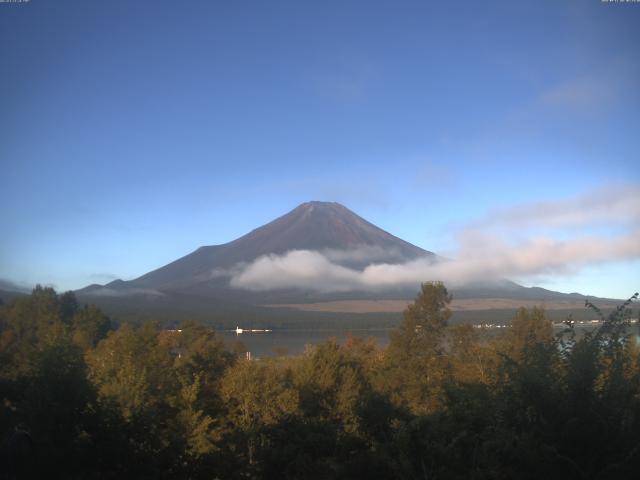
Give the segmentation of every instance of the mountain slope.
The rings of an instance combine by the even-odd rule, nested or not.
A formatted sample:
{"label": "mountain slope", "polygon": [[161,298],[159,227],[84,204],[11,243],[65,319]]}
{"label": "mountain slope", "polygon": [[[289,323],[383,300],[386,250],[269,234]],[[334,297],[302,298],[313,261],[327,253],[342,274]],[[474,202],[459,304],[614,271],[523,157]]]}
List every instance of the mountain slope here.
{"label": "mountain slope", "polygon": [[[250,262],[263,255],[272,254],[283,254],[292,250],[345,251],[365,248],[367,254],[359,260],[349,259],[337,262],[355,268],[362,268],[368,264],[371,256],[378,262],[399,263],[425,256],[436,258],[434,254],[396,237],[372,224],[338,203],[318,202],[309,202],[300,205],[290,212],[227,244],[201,247],[195,251],[171,263],[129,282],[115,281],[105,287],[121,291],[129,289],[188,292],[193,286],[202,292],[204,283],[211,288],[224,286],[224,272],[239,264]],[[93,286],[82,293],[99,290]]]}
{"label": "mountain slope", "polygon": [[[229,282],[234,273],[264,255],[281,255],[294,250],[319,251],[334,263],[360,271],[372,263],[398,264],[421,258],[436,261],[444,260],[433,253],[411,244],[379,228],[337,203],[309,202],[227,244],[200,247],[186,256],[131,281],[117,280],[105,285],[92,285],[76,292],[81,300],[95,303],[123,318],[155,317],[173,321],[183,318],[196,318],[235,325],[235,319],[245,318],[254,321],[303,321],[303,317],[317,320],[339,315],[343,318],[345,313],[329,313],[328,307],[348,305],[347,312],[357,312],[358,305],[371,305],[377,301],[411,300],[415,295],[419,285],[403,285],[365,291],[322,292],[312,288],[293,287],[261,291],[253,291],[232,287]],[[534,287],[528,288],[507,280],[470,284],[451,289],[455,299],[477,299],[487,305],[506,304],[496,299],[513,299],[528,302],[570,302],[579,306],[586,297],[578,294],[564,294]],[[313,305],[315,313],[294,306]],[[383,314],[388,307],[385,302],[378,313]]]}

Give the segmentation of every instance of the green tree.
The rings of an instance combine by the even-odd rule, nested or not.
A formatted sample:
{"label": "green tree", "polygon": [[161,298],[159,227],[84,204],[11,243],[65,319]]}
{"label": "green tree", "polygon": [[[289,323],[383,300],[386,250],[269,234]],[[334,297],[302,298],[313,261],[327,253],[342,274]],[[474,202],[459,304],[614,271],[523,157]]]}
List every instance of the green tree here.
{"label": "green tree", "polygon": [[38,352],[65,339],[68,335],[69,329],[66,323],[67,318],[63,316],[61,301],[54,289],[37,285],[33,290],[31,295],[17,298],[4,308],[4,328],[2,334],[2,342],[7,362],[3,366],[2,371],[4,375],[16,376],[27,373],[32,366],[34,357]]}
{"label": "green tree", "polygon": [[495,346],[492,342],[484,341],[481,338],[482,331],[469,324],[461,324],[450,327],[448,334],[449,354],[451,369],[452,380],[457,383],[478,384],[494,384],[496,380],[496,372],[499,359]]}
{"label": "green tree", "polygon": [[112,332],[91,351],[86,355],[90,370],[90,377],[96,386],[101,397],[117,403],[124,418],[131,418],[146,411],[152,411],[166,403],[166,398],[176,385],[172,370],[173,360],[169,347],[158,343],[158,327],[154,324],[148,323],[136,329],[129,325],[125,325]]}
{"label": "green tree", "polygon": [[507,356],[514,361],[518,361],[522,359],[533,350],[542,348],[550,350],[555,349],[556,339],[554,335],[552,322],[546,317],[544,309],[540,307],[535,306],[529,309],[523,307],[519,308],[512,320],[510,327],[498,342],[501,353]]}
{"label": "green tree", "polygon": [[262,360],[258,361],[242,360],[227,371],[224,377],[221,390],[223,399],[227,402],[229,413],[229,418],[246,439],[246,448],[248,464],[253,465],[260,432],[265,426],[272,426],[290,416],[297,415],[299,403],[298,393],[293,384],[291,371],[276,364]]}
{"label": "green tree", "polygon": [[77,309],[72,319],[72,338],[75,343],[80,346],[83,350],[87,350],[96,346],[98,342],[106,337],[111,328],[111,323],[109,317],[104,314],[99,308],[94,305],[85,305],[84,307]]}
{"label": "green tree", "polygon": [[428,282],[422,284],[420,292],[412,304],[407,307],[403,313],[403,320],[398,329],[391,334],[391,340],[388,354],[399,358],[422,357],[429,356],[441,352],[442,342],[451,313],[449,307],[451,296],[442,282]]}
{"label": "green tree", "polygon": [[160,343],[169,347],[174,357],[174,370],[179,384],[178,391],[171,402],[178,411],[173,423],[176,430],[185,442],[185,456],[189,476],[208,475],[219,470],[221,450],[224,450],[222,440],[226,429],[224,413],[224,403],[219,394],[224,373],[233,363],[233,355],[225,351],[223,342],[212,329],[195,322],[186,322],[181,325],[179,330],[160,332]]}
{"label": "green tree", "polygon": [[382,376],[378,382],[397,404],[407,407],[417,413],[426,413],[434,410],[438,406],[447,369],[447,359],[445,358],[443,341],[451,312],[449,308],[451,297],[442,282],[429,282],[422,284],[420,292],[413,303],[403,312],[403,320],[398,329],[392,332],[390,343],[385,354],[385,366]]}

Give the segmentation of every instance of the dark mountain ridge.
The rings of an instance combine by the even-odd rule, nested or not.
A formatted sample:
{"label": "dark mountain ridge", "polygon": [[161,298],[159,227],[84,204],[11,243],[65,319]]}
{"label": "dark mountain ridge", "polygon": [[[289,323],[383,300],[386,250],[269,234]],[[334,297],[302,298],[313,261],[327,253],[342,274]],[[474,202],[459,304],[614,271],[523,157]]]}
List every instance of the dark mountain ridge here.
{"label": "dark mountain ridge", "polygon": [[[264,291],[251,291],[230,287],[230,279],[234,271],[264,255],[281,255],[294,250],[318,251],[330,256],[332,262],[355,269],[362,269],[372,263],[401,263],[420,258],[426,258],[434,262],[445,260],[433,253],[411,244],[379,228],[338,203],[312,201],[300,205],[288,213],[226,244],[200,247],[188,255],[130,281],[116,280],[104,285],[91,285],[76,292],[82,300],[95,303],[124,316],[153,312],[167,318],[216,318],[245,316],[252,319],[291,316],[291,312],[265,307],[274,304],[300,304],[320,302],[359,300],[413,299],[420,285],[391,287],[374,291],[321,292],[302,288],[292,288]],[[586,298],[579,294],[565,294],[536,287],[527,288],[508,280],[500,280],[451,288],[455,298],[464,299],[475,298],[480,299],[503,298],[541,301],[564,300],[578,303]],[[296,311],[297,316],[311,314]]]}
{"label": "dark mountain ridge", "polygon": [[[117,280],[102,287],[91,286],[79,291],[86,294],[104,287],[124,291],[128,289],[152,289],[162,291],[187,291],[192,288],[205,291],[226,285],[225,272],[237,265],[250,262],[263,255],[282,254],[293,250],[336,251],[345,251],[368,248],[377,262],[398,263],[422,257],[436,258],[435,254],[411,244],[377,227],[338,203],[312,201],[301,205],[288,213],[267,224],[262,226],[235,240],[222,245],[204,246],[173,262],[128,282]],[[369,263],[367,258],[335,262],[355,268],[363,268]]]}

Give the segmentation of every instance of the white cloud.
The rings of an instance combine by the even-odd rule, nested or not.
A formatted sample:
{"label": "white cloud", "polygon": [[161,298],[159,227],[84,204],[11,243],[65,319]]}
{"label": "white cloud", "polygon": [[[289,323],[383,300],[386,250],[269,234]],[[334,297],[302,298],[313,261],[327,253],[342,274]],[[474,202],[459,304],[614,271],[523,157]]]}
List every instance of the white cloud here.
{"label": "white cloud", "polygon": [[[636,185],[598,189],[576,197],[554,202],[542,202],[494,212],[484,220],[462,230],[458,235],[459,246],[454,256],[456,260],[434,262],[428,257],[400,263],[380,263],[384,252],[375,247],[370,247],[341,251],[332,250],[323,252],[303,250],[290,251],[283,255],[266,255],[230,273],[232,286],[252,290],[266,290],[288,288],[303,288],[326,292],[332,291],[373,290],[389,287],[414,286],[424,281],[439,280],[451,285],[458,285],[470,282],[484,282],[506,278],[574,273],[584,266],[640,258],[640,188]],[[553,236],[530,235],[525,242],[509,241],[505,231],[537,227],[554,228],[561,233],[568,227],[588,228],[598,224],[619,226],[616,235],[575,235],[570,239],[559,239]],[[363,260],[370,263],[361,270],[344,266]]]}
{"label": "white cloud", "polygon": [[502,225],[512,228],[523,226],[568,227],[591,226],[600,224],[635,225],[640,224],[640,185],[624,185],[606,186],[563,200],[537,202],[499,210],[491,211],[483,220],[470,227],[475,228],[483,228]]}
{"label": "white cloud", "polygon": [[540,99],[545,103],[551,105],[574,109],[594,108],[607,103],[615,96],[611,84],[599,79],[591,77],[585,77],[571,80],[555,86],[542,94]]}
{"label": "white cloud", "polygon": [[0,289],[11,291],[21,292],[26,293],[30,292],[32,290],[33,286],[23,282],[14,282],[8,279],[0,278]]}
{"label": "white cloud", "polygon": [[124,297],[140,295],[158,297],[166,295],[158,290],[150,289],[145,289],[139,288],[133,289],[119,290],[107,287],[101,287],[103,288],[93,289],[86,294],[93,296],[112,297]]}
{"label": "white cloud", "polygon": [[323,97],[342,102],[351,102],[365,100],[377,83],[378,75],[377,69],[370,59],[356,53],[343,52],[322,68],[311,73],[309,79],[314,90]]}
{"label": "white cloud", "polygon": [[89,275],[89,277],[93,280],[107,282],[111,281],[116,280],[119,278],[117,275],[110,273],[94,273]]}
{"label": "white cloud", "polygon": [[342,264],[369,264],[383,262],[389,262],[392,258],[402,263],[403,259],[402,253],[399,249],[393,248],[384,248],[380,246],[366,245],[345,250],[331,249],[323,250],[321,253],[329,260],[335,263]]}
{"label": "white cloud", "polygon": [[569,78],[550,86],[540,94],[539,99],[542,104],[565,111],[578,113],[597,112],[615,103],[628,98],[628,94],[636,88],[635,80],[638,74],[637,66],[634,62],[630,62],[623,57],[618,57],[609,62],[601,68],[578,77]]}
{"label": "white cloud", "polygon": [[358,271],[333,263],[319,252],[304,250],[295,250],[282,255],[269,255],[258,258],[238,274],[234,275],[231,280],[231,286],[253,290],[265,290],[285,288],[306,288],[321,291],[346,291],[354,289],[358,282]]}
{"label": "white cloud", "polygon": [[527,244],[516,246],[501,245],[496,240],[476,245],[475,252],[464,251],[456,261],[443,261],[434,263],[428,258],[397,264],[379,263],[370,265],[363,270],[351,269],[332,262],[320,252],[303,250],[291,251],[284,255],[271,255],[260,257],[231,279],[232,286],[256,291],[287,288],[303,288],[326,292],[332,291],[373,290],[393,286],[415,286],[424,281],[439,280],[451,285],[458,285],[476,281],[491,281],[506,277],[566,273],[590,264],[640,258],[640,244],[637,240],[639,231],[631,235],[613,239],[597,237],[562,242],[543,238],[533,240]]}

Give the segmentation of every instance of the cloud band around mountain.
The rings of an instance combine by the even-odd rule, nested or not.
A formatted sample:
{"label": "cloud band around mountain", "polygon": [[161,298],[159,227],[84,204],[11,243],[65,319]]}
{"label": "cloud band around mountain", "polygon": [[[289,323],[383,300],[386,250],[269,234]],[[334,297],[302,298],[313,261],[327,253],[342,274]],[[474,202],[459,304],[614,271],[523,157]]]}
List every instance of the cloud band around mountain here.
{"label": "cloud band around mountain", "polygon": [[[596,190],[559,202],[548,202],[520,206],[494,213],[490,218],[462,229],[459,234],[459,246],[452,256],[456,260],[435,262],[428,257],[401,263],[378,263],[372,256],[370,264],[363,269],[349,268],[349,260],[361,259],[370,253],[367,247],[339,252],[322,252],[306,250],[294,250],[282,255],[265,255],[246,265],[239,266],[231,274],[230,284],[234,287],[257,291],[292,288],[302,288],[324,292],[334,292],[360,290],[373,290],[391,287],[414,286],[425,281],[442,281],[450,285],[455,285],[506,278],[574,273],[585,266],[640,258],[640,187],[633,185],[616,188],[609,187]],[[540,227],[547,229],[562,229],[570,226],[587,229],[604,225],[612,228],[605,235],[579,234],[570,239],[559,240],[551,235],[537,235],[529,229]],[[528,241],[518,243],[508,231],[521,233],[526,228]]]}
{"label": "cloud band around mountain", "polygon": [[373,290],[395,286],[413,286],[425,281],[442,281],[451,285],[462,285],[469,282],[497,280],[506,277],[548,274],[565,274],[590,264],[640,258],[640,245],[638,233],[615,239],[599,238],[590,238],[561,242],[545,239],[532,240],[528,245],[490,250],[491,246],[480,247],[476,255],[465,254],[458,260],[434,262],[430,258],[419,259],[399,264],[371,264],[363,270],[357,270],[334,263],[318,251],[300,250],[291,251],[283,255],[269,255],[260,257],[232,276],[230,284],[234,287],[257,291],[292,288],[302,288],[325,292],[334,292],[360,290]]}

